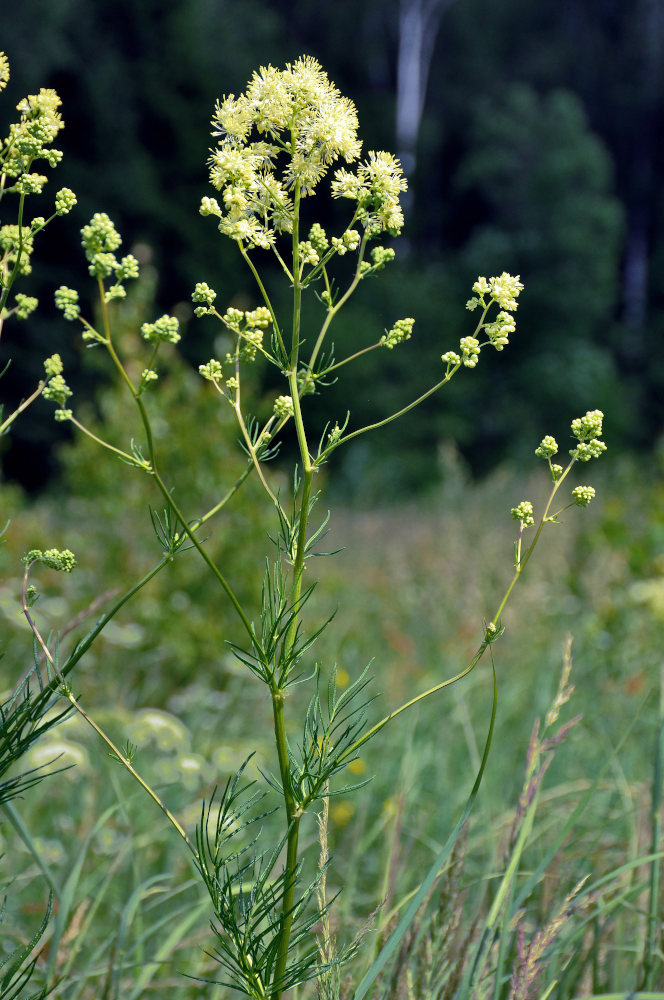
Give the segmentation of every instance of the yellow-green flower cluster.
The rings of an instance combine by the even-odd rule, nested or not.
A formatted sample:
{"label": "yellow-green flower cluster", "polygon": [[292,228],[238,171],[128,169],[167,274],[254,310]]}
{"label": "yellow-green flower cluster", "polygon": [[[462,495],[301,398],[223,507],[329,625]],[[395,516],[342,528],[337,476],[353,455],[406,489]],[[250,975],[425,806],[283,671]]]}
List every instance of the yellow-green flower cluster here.
{"label": "yellow-green flower cluster", "polygon": [[591,486],[578,486],[572,490],[572,496],[576,505],[586,507],[595,496],[595,489]]}
{"label": "yellow-green flower cluster", "polygon": [[45,159],[52,168],[62,159],[62,152],[49,147],[64,125],[59,110],[61,101],[56,92],[50,89],[41,89],[38,95],[29,95],[18,103],[17,109],[20,113],[20,120],[10,126],[8,137],[0,144],[0,159],[3,173],[8,177],[17,178],[17,186],[5,188],[9,191],[27,194],[40,192],[46,179],[37,174],[31,174],[31,165],[35,159]]}
{"label": "yellow-green flower cluster", "polygon": [[397,236],[401,231],[404,220],[399,196],[407,190],[407,181],[403,174],[401,164],[391,153],[370,151],[367,160],[358,166],[356,174],[343,169],[336,170],[331,192],[335,198],[348,198],[357,202],[357,216],[372,237],[384,231]]}
{"label": "yellow-green flower cluster", "polygon": [[379,343],[383,346],[391,350],[398,344],[406,340],[410,339],[415,320],[412,318],[404,318],[396,322],[389,332],[382,336]]}
{"label": "yellow-green flower cluster", "polygon": [[[357,136],[357,113],[352,102],[341,96],[316,60],[305,55],[281,71],[269,65],[255,72],[244,93],[237,97],[231,94],[217,103],[211,125],[219,141],[210,158],[210,181],[222,195],[223,207],[214,199],[203,199],[201,213],[218,215],[220,231],[251,246],[271,246],[275,233],[292,231],[294,207],[291,194],[296,189],[300,196],[312,193],[333,162],[341,157],[350,162],[359,156],[361,146]],[[282,153],[286,163],[278,162]]]}
{"label": "yellow-green flower cluster", "polygon": [[9,62],[4,52],[0,51],[0,91],[6,87],[10,77],[10,69]]}
{"label": "yellow-green flower cluster", "polygon": [[76,567],[76,559],[72,551],[68,549],[61,550],[54,548],[43,551],[38,549],[30,550],[23,558],[23,563],[29,565],[35,562],[41,562],[48,567],[57,571],[70,572]]}
{"label": "yellow-green flower cluster", "polygon": [[603,413],[599,410],[587,411],[584,417],[574,419],[571,426],[573,434],[579,442],[576,448],[569,452],[578,460],[586,462],[593,458],[599,457],[606,449],[606,444],[600,440],[602,433]]}
{"label": "yellow-green flower cluster", "polygon": [[[218,142],[210,157],[210,182],[221,194],[221,204],[214,198],[203,198],[200,213],[218,217],[220,232],[251,247],[271,247],[277,233],[292,233],[296,199],[312,194],[332,164],[341,159],[349,163],[358,160],[361,150],[356,109],[353,102],[342,96],[314,57],[304,56],[280,70],[268,65],[255,73],[243,94],[225,96],[216,106],[212,124]],[[407,188],[399,162],[387,152],[372,152],[355,173],[337,169],[332,186],[333,196],[349,198],[357,202],[357,217],[372,236],[385,230],[398,234],[404,222],[398,196]],[[302,248],[310,264],[328,248],[325,233],[309,237],[310,248]],[[341,253],[352,249],[344,240],[334,246]]]}
{"label": "yellow-green flower cluster", "polygon": [[520,293],[523,289],[523,285],[520,281],[520,275],[512,276],[504,272],[498,277],[493,277],[488,280],[484,277],[480,276],[474,284],[473,291],[477,294],[467,302],[467,308],[473,310],[479,306],[485,308],[487,304],[486,297],[496,302],[501,310],[511,312],[516,310],[518,305],[517,300]]}
{"label": "yellow-green flower cluster", "polygon": [[527,501],[523,501],[515,507],[511,509],[511,513],[512,517],[520,522],[522,529],[534,523],[534,516],[532,503]]}
{"label": "yellow-green flower cluster", "polygon": [[89,274],[102,280],[114,276],[115,283],[105,291],[106,302],[116,298],[124,298],[126,294],[123,283],[127,280],[137,278],[139,273],[139,263],[134,255],[128,254],[118,262],[114,252],[118,249],[122,240],[113,223],[106,213],[95,213],[89,224],[83,227],[81,231],[83,248],[89,264]]}
{"label": "yellow-green flower cluster", "polygon": [[216,297],[217,293],[204,282],[198,282],[192,294],[192,301],[196,303],[202,303],[194,309],[195,316],[199,317],[213,313],[213,304]]}
{"label": "yellow-green flower cluster", "polygon": [[179,320],[175,317],[165,314],[153,323],[143,323],[141,329],[141,336],[146,340],[154,344],[165,343],[177,344],[181,338],[179,331]]}
{"label": "yellow-green flower cluster", "polygon": [[293,401],[291,395],[279,395],[275,401],[273,409],[274,414],[280,419],[293,416],[294,410]]}
{"label": "yellow-green flower cluster", "polygon": [[27,319],[30,314],[37,308],[38,304],[37,298],[20,293],[16,293],[15,300],[14,313],[18,319]]}
{"label": "yellow-green flower cluster", "polygon": [[79,295],[77,291],[66,286],[60,286],[54,294],[56,308],[64,312],[64,318],[69,321],[77,319],[80,314]]}

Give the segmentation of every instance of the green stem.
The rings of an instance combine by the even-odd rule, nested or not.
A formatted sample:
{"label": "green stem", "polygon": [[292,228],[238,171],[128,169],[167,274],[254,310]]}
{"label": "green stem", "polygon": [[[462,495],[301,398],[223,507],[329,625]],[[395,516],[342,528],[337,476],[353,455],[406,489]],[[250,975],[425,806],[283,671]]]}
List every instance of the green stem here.
{"label": "green stem", "polygon": [[499,622],[508,600],[520,576],[532,555],[545,524],[552,520],[549,514],[553,501],[562,483],[569,473],[576,459],[572,458],[565,470],[554,484],[532,541],[523,558],[519,560],[512,580],[492,620],[495,624]]}
{"label": "green stem", "polygon": [[[297,382],[300,329],[301,291],[299,257],[299,212],[300,190],[296,183],[294,195],[293,248],[293,320],[290,365],[288,376],[294,411],[294,419],[303,467],[297,545],[293,566],[292,606],[295,610],[285,638],[285,662],[287,671],[289,657],[295,645],[299,618],[299,602],[301,594],[310,498],[313,473],[301,411]],[[281,676],[271,689],[275,735],[287,822],[287,850],[285,874],[285,888],[282,902],[278,949],[272,980],[271,1000],[280,1000],[282,992],[281,984],[287,965],[292,927],[295,884],[298,856],[299,828],[302,809],[297,807],[292,793],[289,756],[285,730],[283,685],[287,676]]]}
{"label": "green stem", "polygon": [[276,315],[264,285],[256,268],[249,256],[241,241],[237,240],[236,242],[243,257],[252,272],[260,290],[264,301],[271,314],[273,327],[284,355],[286,356],[286,350],[278,323]]}
{"label": "green stem", "polygon": [[457,365],[441,380],[411,403],[384,419],[356,430],[342,437],[336,442],[335,448],[358,436],[372,430],[380,428],[392,422],[417,406],[437,391],[448,382],[457,370],[459,366]]}
{"label": "green stem", "polygon": [[18,416],[40,396],[46,384],[42,379],[39,383],[35,391],[25,400],[19,406],[0,426],[0,435],[1,437]]}
{"label": "green stem", "polygon": [[349,286],[343,296],[333,305],[329,306],[327,315],[324,321],[311,354],[308,365],[310,371],[315,365],[316,360],[322,346],[325,336],[334,317],[349,299],[357,287],[361,279],[361,266],[368,237],[366,232],[362,239],[359,251],[355,274]]}
{"label": "green stem", "polygon": [[150,472],[151,468],[144,466],[139,466],[136,459],[132,456],[100,438],[88,429],[82,424],[72,415],[69,419],[78,429],[98,444],[103,447],[115,453],[124,461],[132,465],[140,467]]}

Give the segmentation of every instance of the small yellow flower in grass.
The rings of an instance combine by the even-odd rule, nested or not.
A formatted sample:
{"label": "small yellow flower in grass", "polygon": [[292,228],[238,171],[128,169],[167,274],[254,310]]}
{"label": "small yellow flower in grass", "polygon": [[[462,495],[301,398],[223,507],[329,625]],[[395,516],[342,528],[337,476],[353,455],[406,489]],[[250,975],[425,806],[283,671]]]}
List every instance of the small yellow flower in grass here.
{"label": "small yellow flower in grass", "polygon": [[348,672],[343,668],[338,668],[336,674],[336,679],[337,687],[341,689],[346,687],[350,680],[350,676]]}
{"label": "small yellow flower in grass", "polygon": [[354,813],[354,808],[347,800],[341,800],[331,805],[330,810],[330,817],[333,823],[339,826],[345,826],[350,820]]}

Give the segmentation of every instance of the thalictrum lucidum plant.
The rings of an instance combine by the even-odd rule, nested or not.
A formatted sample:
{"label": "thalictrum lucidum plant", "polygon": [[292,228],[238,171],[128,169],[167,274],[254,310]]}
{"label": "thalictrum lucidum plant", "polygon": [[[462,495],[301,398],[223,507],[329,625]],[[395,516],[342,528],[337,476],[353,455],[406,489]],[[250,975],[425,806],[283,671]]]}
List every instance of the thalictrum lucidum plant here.
{"label": "thalictrum lucidum plant", "polygon": [[[593,498],[592,487],[580,486],[557,508],[560,493],[574,464],[602,453],[602,415],[597,409],[572,422],[573,445],[566,466],[552,463],[559,445],[548,435],[536,450],[547,461],[553,486],[537,523],[532,503],[524,500],[511,511],[519,525],[512,581],[482,631],[476,654],[464,669],[411,699],[371,725],[367,720],[367,667],[342,689],[333,666],[327,684],[313,655],[315,641],[330,621],[310,621],[306,607],[314,586],[312,557],[320,554],[328,517],[316,521],[317,476],[334,453],[361,435],[383,428],[441,389],[463,368],[475,368],[485,347],[502,352],[513,333],[521,283],[518,276],[478,277],[466,307],[479,316],[471,333],[441,355],[441,369],[420,395],[366,426],[353,426],[351,413],[331,414],[323,432],[313,430],[307,418],[307,397],[343,375],[343,368],[368,352],[398,349],[413,334],[414,318],[404,316],[344,357],[335,358],[330,335],[341,311],[362,282],[373,278],[394,260],[395,250],[385,243],[400,234],[404,222],[400,199],[407,186],[399,161],[387,151],[362,151],[355,106],[336,89],[316,60],[305,56],[280,70],[268,65],[254,74],[243,94],[223,97],[215,107],[208,177],[217,195],[203,197],[200,214],[215,219],[221,235],[233,241],[255,280],[257,304],[251,309],[217,308],[218,291],[199,281],[192,294],[196,316],[214,317],[230,349],[200,364],[199,372],[237,419],[247,466],[208,510],[193,514],[180,508],[176,484],[163,477],[150,410],[150,396],[159,389],[159,356],[181,339],[178,318],[166,315],[141,326],[147,354],[142,371],[125,362],[113,333],[113,304],[140,273],[135,255],[117,256],[122,240],[109,216],[99,211],[81,231],[84,252],[99,295],[99,320],[84,316],[76,289],[60,286],[54,297],[66,320],[80,323],[85,344],[104,350],[137,409],[143,437],[120,447],[91,432],[77,416],[56,355],[47,362],[48,385],[39,390],[56,405],[55,420],[67,421],[136,471],[152,477],[163,508],[150,513],[163,556],[143,578],[131,585],[68,654],[40,631],[34,606],[38,594],[29,576],[39,567],[70,571],[75,561],[69,550],[33,549],[26,555],[22,607],[36,643],[35,671],[42,689],[62,696],[93,726],[115,756],[143,786],[181,836],[209,894],[219,980],[253,998],[274,1000],[350,957],[358,942],[336,951],[329,933],[322,942],[316,931],[329,927],[325,889],[326,850],[319,864],[310,863],[300,844],[301,824],[337,790],[339,778],[365,745],[406,709],[467,676],[502,632],[501,614],[544,529],[571,505],[584,506]],[[247,670],[247,683],[262,683],[271,706],[275,757],[258,788],[246,760],[202,807],[200,824],[191,836],[134,767],[131,747],[120,750],[76,699],[69,675],[115,614],[179,554],[195,549],[223,598],[233,606],[245,639],[232,644],[233,654]],[[249,475],[258,477],[276,517],[269,558],[260,569],[260,616],[242,604],[225,569],[211,555],[202,530],[231,502]],[[449,853],[477,793],[489,749],[491,726],[481,767],[463,816],[378,958],[357,988],[356,999],[365,995],[398,944]],[[29,99],[22,117],[27,138],[10,137],[3,183],[21,157],[31,159],[35,138],[28,127],[40,107],[52,134],[59,126],[56,95]],[[269,413],[260,419],[247,413],[246,373],[259,357],[283,380]],[[298,455],[289,496],[268,470],[287,426],[293,426]],[[21,219],[27,184],[21,181],[19,225],[5,252],[3,305],[24,258],[28,240]],[[325,191],[348,210],[334,235],[312,218],[308,203]],[[277,308],[264,263],[271,255],[290,290],[290,309]],[[310,687],[308,705],[301,718],[289,717],[291,688],[306,684]],[[261,821],[275,809],[281,816],[281,836],[262,844]],[[318,324],[302,318],[305,296],[318,300]],[[74,203],[60,192],[62,206]]]}

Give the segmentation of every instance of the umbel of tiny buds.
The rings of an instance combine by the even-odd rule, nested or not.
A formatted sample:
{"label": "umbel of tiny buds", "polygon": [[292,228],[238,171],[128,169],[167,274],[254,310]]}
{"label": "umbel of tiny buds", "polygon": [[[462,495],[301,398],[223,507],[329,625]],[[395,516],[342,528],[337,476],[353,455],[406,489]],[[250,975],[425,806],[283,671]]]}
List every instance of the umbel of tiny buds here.
{"label": "umbel of tiny buds", "polygon": [[511,513],[512,517],[520,522],[522,529],[534,523],[533,504],[527,501],[523,501],[515,507],[511,509]]}
{"label": "umbel of tiny buds", "polygon": [[572,496],[576,505],[586,507],[595,496],[595,489],[591,486],[578,486],[572,490]]}
{"label": "umbel of tiny buds", "polygon": [[36,562],[40,562],[49,568],[57,571],[70,572],[76,567],[76,559],[72,551],[68,549],[61,550],[54,548],[43,551],[39,549],[30,550],[23,558],[23,563],[28,566]]}
{"label": "umbel of tiny buds", "polygon": [[606,449],[606,444],[599,439],[602,434],[603,413],[599,410],[587,411],[584,417],[574,419],[571,426],[573,435],[579,442],[576,448],[570,450],[570,454],[579,460],[586,462],[593,458],[599,457]]}

